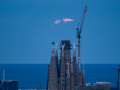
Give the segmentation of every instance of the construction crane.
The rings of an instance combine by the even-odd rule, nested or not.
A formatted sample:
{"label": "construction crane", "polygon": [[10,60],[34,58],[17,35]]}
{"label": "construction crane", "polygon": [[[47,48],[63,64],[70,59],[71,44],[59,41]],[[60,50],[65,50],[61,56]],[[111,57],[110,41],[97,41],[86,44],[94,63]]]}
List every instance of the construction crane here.
{"label": "construction crane", "polygon": [[76,26],[77,33],[76,38],[78,38],[78,58],[80,58],[80,41],[81,35],[80,37],[81,33],[83,24],[85,16],[85,14],[87,10],[87,6],[85,6],[85,10],[84,11],[82,20],[81,24],[80,29],[77,27]]}
{"label": "construction crane", "polygon": [[37,75],[38,85],[38,90],[40,90],[39,78],[37,73]]}

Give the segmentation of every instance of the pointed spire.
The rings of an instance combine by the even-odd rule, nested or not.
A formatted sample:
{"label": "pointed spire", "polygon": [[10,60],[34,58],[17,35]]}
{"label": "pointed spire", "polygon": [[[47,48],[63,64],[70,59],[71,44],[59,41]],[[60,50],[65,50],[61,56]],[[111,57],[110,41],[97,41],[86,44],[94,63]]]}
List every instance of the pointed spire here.
{"label": "pointed spire", "polygon": [[65,89],[66,82],[64,81],[66,81],[65,74],[66,76],[65,72],[66,74],[65,69],[65,65],[66,67],[65,62],[64,58],[65,60],[64,54],[64,50],[65,44],[61,44],[61,48],[62,46],[61,50],[62,48],[61,53],[60,66],[60,80],[59,78],[60,81],[59,86],[59,90],[61,90]]}
{"label": "pointed spire", "polygon": [[80,61],[80,57],[78,57],[79,61],[78,59],[79,66],[78,64],[78,86],[82,84],[81,76],[81,72]]}
{"label": "pointed spire", "polygon": [[84,71],[85,68],[84,67],[85,63],[83,63],[83,73],[82,84],[85,85],[86,85],[85,78],[85,69]]}
{"label": "pointed spire", "polygon": [[53,48],[51,57],[52,59],[52,56],[55,56],[54,47],[54,42],[52,42]]}
{"label": "pointed spire", "polygon": [[58,65],[58,55],[57,50],[58,44],[56,44],[56,57],[57,61],[56,59],[57,63]]}
{"label": "pointed spire", "polygon": [[[56,61],[58,65],[58,53],[57,53],[57,47],[58,47],[58,44],[56,44]],[[57,65],[57,66],[59,66]]]}
{"label": "pointed spire", "polygon": [[56,55],[55,53],[56,60],[57,72],[58,75],[58,55],[57,50],[58,44],[56,44]]}
{"label": "pointed spire", "polygon": [[[53,49],[51,57],[50,66],[49,72],[48,83],[48,90],[58,90],[58,80],[57,69],[56,58],[54,50],[54,48]],[[54,42],[53,45],[54,46]]]}
{"label": "pointed spire", "polygon": [[74,49],[73,58],[73,66],[74,78],[74,86],[77,86],[77,67],[76,58],[76,54],[75,49],[76,45],[74,43],[73,45]]}
{"label": "pointed spire", "polygon": [[73,58],[71,56],[71,73],[73,73],[73,64],[72,60]]}
{"label": "pointed spire", "polygon": [[57,65],[58,63],[58,55],[57,50],[58,44],[56,44],[56,53]]}
{"label": "pointed spire", "polygon": [[71,90],[74,90],[74,73],[73,68],[73,64],[72,60],[73,58],[71,56]]}

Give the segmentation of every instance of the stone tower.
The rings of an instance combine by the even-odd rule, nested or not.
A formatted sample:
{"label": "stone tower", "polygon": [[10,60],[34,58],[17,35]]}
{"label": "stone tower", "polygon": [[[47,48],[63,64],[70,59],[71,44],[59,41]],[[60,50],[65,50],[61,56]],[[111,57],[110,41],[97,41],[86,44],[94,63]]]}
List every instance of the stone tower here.
{"label": "stone tower", "polygon": [[[71,62],[70,57],[72,56],[70,55],[70,50],[71,49],[70,46],[71,44],[70,44],[70,40],[62,40],[60,45],[61,45],[61,58],[60,58],[60,79],[61,79],[61,77],[64,78],[64,81],[62,82],[62,81],[60,81],[60,84],[63,83],[63,86],[64,86],[64,90],[66,90],[66,85],[67,85],[67,68],[68,68],[67,63],[70,63]],[[70,71],[70,65],[69,65],[69,71]],[[65,76],[61,76],[61,73]],[[59,89],[59,90],[62,90],[62,89]],[[64,46],[64,48],[62,48]],[[63,66],[64,68],[62,68]],[[65,73],[64,72],[65,72]],[[64,73],[64,74],[63,73]]]}
{"label": "stone tower", "polygon": [[74,90],[74,73],[73,68],[72,57],[71,58],[71,70],[70,77],[71,75],[70,81],[71,79],[71,84],[70,87],[71,85],[71,90]]}
{"label": "stone tower", "polygon": [[78,71],[78,85],[79,87],[82,83],[81,74],[81,69],[80,62],[80,58],[79,56],[79,60]]}
{"label": "stone tower", "polygon": [[58,44],[56,44],[56,53],[55,54],[56,60],[57,72],[57,76],[58,74],[58,54],[57,50]]}
{"label": "stone tower", "polygon": [[83,72],[82,83],[84,85],[86,85],[85,78],[85,72],[84,67],[85,63],[83,63]]}
{"label": "stone tower", "polygon": [[55,54],[54,49],[53,49],[51,57],[50,66],[49,72],[48,83],[48,90],[58,90],[58,81],[57,68],[56,58]]}
{"label": "stone tower", "polygon": [[76,56],[75,47],[76,47],[74,43],[73,45],[74,49],[73,58],[73,66],[74,78],[74,86],[77,86],[77,67],[76,60]]}
{"label": "stone tower", "polygon": [[65,44],[61,44],[62,48],[61,49],[61,53],[60,66],[60,73],[59,86],[59,90],[64,90],[65,88],[65,84],[66,86],[65,81],[65,65],[64,54],[64,50]]}
{"label": "stone tower", "polygon": [[68,68],[67,71],[67,79],[66,86],[66,90],[71,90],[71,85],[70,78],[69,65],[71,64],[67,63]]}
{"label": "stone tower", "polygon": [[[67,63],[71,63],[71,61],[70,57],[71,57],[70,51],[71,47],[70,49],[71,43],[70,45],[70,40],[63,40],[62,39],[61,44],[65,44],[64,51],[64,55],[65,67],[65,72],[66,70],[65,74],[65,78],[67,81]],[[70,69],[70,65],[69,64],[69,69]],[[72,70],[68,70],[70,71]],[[66,81],[65,82],[66,84]]]}

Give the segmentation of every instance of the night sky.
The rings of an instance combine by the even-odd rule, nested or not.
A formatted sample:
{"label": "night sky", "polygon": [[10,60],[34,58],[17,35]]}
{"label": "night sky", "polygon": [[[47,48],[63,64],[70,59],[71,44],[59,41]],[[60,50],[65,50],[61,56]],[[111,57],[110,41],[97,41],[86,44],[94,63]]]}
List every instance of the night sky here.
{"label": "night sky", "polygon": [[[70,40],[72,45],[74,42],[77,46],[78,42],[78,40],[79,39],[75,38],[76,32],[76,27],[79,23],[81,24],[83,13],[85,6],[87,6],[87,10],[84,21],[81,36],[82,36],[81,41],[81,63],[104,64],[120,64],[120,0],[0,0],[0,64],[41,64],[50,63],[52,47],[52,42],[54,41],[56,46],[56,43],[60,44],[61,40]],[[60,58],[60,49],[58,49],[59,60]],[[71,49],[71,56],[73,56],[73,49]],[[78,51],[76,46],[76,48],[76,55]],[[57,47],[60,48],[60,45]]]}

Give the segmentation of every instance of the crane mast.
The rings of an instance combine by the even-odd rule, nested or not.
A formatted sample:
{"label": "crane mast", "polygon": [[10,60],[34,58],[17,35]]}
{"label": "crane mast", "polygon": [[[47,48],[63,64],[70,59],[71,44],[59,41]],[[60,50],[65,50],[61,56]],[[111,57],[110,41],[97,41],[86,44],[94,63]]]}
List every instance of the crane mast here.
{"label": "crane mast", "polygon": [[80,40],[81,36],[80,35],[81,33],[84,20],[86,11],[87,11],[87,6],[85,6],[85,9],[83,15],[81,25],[79,30],[78,27],[76,27],[77,33],[76,37],[78,38],[78,64],[79,62],[78,71],[78,86],[82,84],[81,73],[80,60]]}
{"label": "crane mast", "polygon": [[80,31],[77,26],[76,28],[77,30],[77,36],[76,36],[78,39],[78,58],[80,58],[80,40],[81,36],[80,35],[81,33],[84,20],[86,11],[87,11],[87,6],[85,6],[85,8],[82,19],[81,26],[80,27]]}

